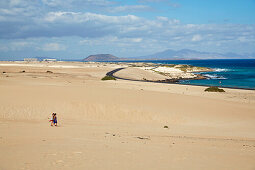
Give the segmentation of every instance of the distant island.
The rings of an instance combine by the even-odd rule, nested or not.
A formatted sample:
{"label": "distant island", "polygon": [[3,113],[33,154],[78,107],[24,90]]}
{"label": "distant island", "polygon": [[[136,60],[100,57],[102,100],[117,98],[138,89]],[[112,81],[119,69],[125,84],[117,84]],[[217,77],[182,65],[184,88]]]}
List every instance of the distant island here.
{"label": "distant island", "polygon": [[223,53],[203,52],[187,49],[183,49],[177,51],[169,49],[164,51],[144,56],[135,57],[127,58],[123,58],[117,57],[111,54],[99,54],[91,55],[83,59],[83,61],[130,61],[149,60],[191,60],[210,59],[253,59],[255,58],[255,54],[245,54],[227,53]]}
{"label": "distant island", "polygon": [[168,49],[168,50],[144,56],[135,57],[132,59],[137,60],[137,59],[144,60],[187,60],[206,59],[254,59],[255,57],[255,53],[244,54],[228,53],[223,53],[207,52],[203,52],[194,50],[186,49],[178,50],[174,50]]}
{"label": "distant island", "polygon": [[83,61],[117,61],[123,59],[110,54],[97,54],[95,55],[91,55],[83,59]]}

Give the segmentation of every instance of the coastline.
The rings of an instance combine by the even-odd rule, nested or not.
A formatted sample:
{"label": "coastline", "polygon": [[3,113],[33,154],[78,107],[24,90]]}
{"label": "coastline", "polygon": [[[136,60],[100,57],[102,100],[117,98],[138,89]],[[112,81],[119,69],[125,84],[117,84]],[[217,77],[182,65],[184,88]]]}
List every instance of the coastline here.
{"label": "coastline", "polygon": [[[126,61],[125,62],[119,61],[114,61],[104,62],[106,61],[100,62],[94,62],[74,61],[58,61],[54,63],[50,62],[34,62],[14,61],[0,61],[0,66],[5,66],[3,67],[10,66],[21,66],[28,67],[26,66],[33,67],[33,66],[40,67],[44,67],[48,65],[49,67],[60,68],[83,68],[84,63],[93,64],[101,63],[102,64],[117,64],[115,68],[119,66],[119,65],[126,66],[124,67],[125,69],[128,64],[129,66],[137,62],[138,61]],[[183,79],[169,79],[169,81],[163,81],[155,80],[157,81],[144,80],[140,80],[138,81],[145,82],[165,83],[171,84],[188,85],[195,86],[208,87],[213,86],[221,88],[232,89],[254,90],[255,88],[238,87],[234,87],[214,85],[193,84],[191,83],[179,83],[179,81],[186,80],[197,80],[197,79],[195,78],[185,78]],[[119,76],[115,76],[111,76],[114,77],[118,79],[133,81],[137,81],[137,80],[125,78]],[[65,66],[66,64],[68,65],[68,63],[75,63],[79,65],[80,66]],[[198,79],[198,80],[210,78],[210,77],[205,76],[201,75],[202,77]],[[202,73],[205,71],[194,71],[190,73]],[[149,64],[160,65],[165,65],[167,64],[150,63],[149,61]],[[146,62],[142,60],[143,61],[139,61],[140,64],[146,63]],[[211,72],[215,71],[212,68],[210,72]],[[108,75],[111,71],[105,74]],[[252,60],[254,59],[249,59]],[[151,60],[154,61],[156,60]],[[175,61],[177,60],[172,60]],[[65,65],[60,65],[63,64]]]}
{"label": "coastline", "polygon": [[[153,170],[158,169],[241,169],[248,170],[254,168],[255,150],[255,138],[254,134],[255,126],[255,90],[225,89],[227,93],[210,93],[204,92],[205,87],[174,84],[116,80],[102,81],[101,79],[109,72],[118,68],[125,67],[125,64],[87,63],[57,62],[55,63],[46,63],[10,66],[0,66],[0,151],[0,169],[100,169],[132,169],[136,170],[143,169]],[[57,113],[58,117],[58,127],[51,127],[48,119],[52,112]],[[152,77],[158,78],[158,74],[154,73]],[[144,71],[138,70],[143,75]]]}
{"label": "coastline", "polygon": [[[172,82],[171,83],[171,78],[170,81],[160,81],[144,80],[139,80],[124,78],[114,75],[114,73],[123,69],[126,69],[124,68],[118,68],[116,69],[111,71],[105,74],[108,76],[114,77],[114,78],[123,80],[134,81],[143,82],[160,83],[172,84],[185,85],[194,86],[207,87],[211,87],[207,85],[191,84],[182,84],[177,81],[185,80],[197,80],[195,79],[179,79],[176,81]],[[248,90],[255,90],[254,88],[249,88],[233,87],[228,87],[218,86],[214,86],[216,87],[229,89],[233,89]]]}
{"label": "coastline", "polygon": [[[142,80],[138,80],[123,78],[116,76],[113,74],[120,70],[125,68],[119,68],[114,70],[113,70],[105,74],[108,76],[115,77],[113,78],[124,80],[133,81],[144,82],[159,83],[172,84],[183,85],[194,86],[207,87],[211,87],[206,85],[188,84],[183,84],[176,82],[172,82],[158,81]],[[217,87],[229,89],[233,89],[246,90],[255,90],[255,89],[249,88],[244,88],[234,87],[230,87],[214,86]],[[183,79],[186,80],[194,80],[192,79]]]}

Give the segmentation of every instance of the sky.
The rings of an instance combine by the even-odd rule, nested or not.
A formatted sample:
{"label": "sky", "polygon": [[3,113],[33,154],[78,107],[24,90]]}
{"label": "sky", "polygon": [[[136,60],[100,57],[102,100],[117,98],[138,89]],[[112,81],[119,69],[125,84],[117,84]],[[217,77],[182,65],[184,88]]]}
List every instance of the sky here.
{"label": "sky", "polygon": [[123,1],[119,0],[0,0],[0,60],[13,60],[39,56],[44,57],[63,59],[81,59],[93,54],[112,54],[118,57],[133,57],[147,55],[162,51],[169,49],[175,50],[186,49],[209,52],[246,54],[255,53],[255,0],[127,0]]}

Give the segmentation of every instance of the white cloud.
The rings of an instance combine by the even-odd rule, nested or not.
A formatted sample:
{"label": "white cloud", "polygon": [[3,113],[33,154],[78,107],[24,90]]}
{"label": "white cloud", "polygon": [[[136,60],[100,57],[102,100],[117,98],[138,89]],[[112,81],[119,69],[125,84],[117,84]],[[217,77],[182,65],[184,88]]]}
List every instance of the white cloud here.
{"label": "white cloud", "polygon": [[180,4],[179,3],[175,3],[169,0],[138,0],[139,3],[164,3],[169,6],[175,8],[181,7],[180,6]]}
{"label": "white cloud", "polygon": [[168,17],[158,16],[157,19],[161,21],[168,21],[170,19]]}
{"label": "white cloud", "polygon": [[83,9],[89,6],[90,7],[97,6],[102,7],[106,7],[107,5],[111,5],[115,3],[109,0],[64,0],[66,1],[60,0],[42,0],[42,2],[46,5],[50,7],[59,7],[63,8],[65,7],[71,9],[69,8],[78,7],[83,7]]}
{"label": "white cloud", "polygon": [[154,10],[150,7],[145,5],[125,5],[123,6],[119,6],[113,7],[108,9],[108,11],[113,13],[122,12],[133,12],[140,11],[138,12],[145,11],[150,11]]}
{"label": "white cloud", "polygon": [[20,40],[16,40],[12,41],[2,42],[0,40],[0,51],[19,51],[27,49],[32,47],[34,44],[35,43],[31,42]]}
{"label": "white cloud", "polygon": [[15,42],[11,42],[8,46],[9,48],[7,49],[14,51],[25,50],[23,49],[28,48],[32,46],[34,44],[32,42],[22,41],[13,41]]}
{"label": "white cloud", "polygon": [[44,37],[52,38],[53,37],[68,37],[75,36],[90,39],[108,37],[116,37],[122,41],[130,37],[130,41],[135,43],[146,39],[155,40],[164,44],[169,44],[169,41],[177,43],[181,41],[183,44],[192,41],[201,43],[205,41],[216,42],[222,41],[231,43],[232,42],[254,42],[255,38],[254,34],[255,30],[255,25],[223,24],[219,25],[215,24],[182,24],[179,20],[161,16],[157,17],[154,19],[148,19],[134,15],[113,16],[87,12],[77,12],[55,11],[53,12],[49,12],[35,19],[26,20],[17,22],[10,22],[7,29],[6,24],[0,25],[0,38],[13,39],[21,38]]}
{"label": "white cloud", "polygon": [[[248,40],[246,36],[241,36],[237,38],[240,42],[247,42],[251,41],[249,38]],[[254,41],[254,40],[253,39],[253,41]]]}
{"label": "white cloud", "polygon": [[143,39],[141,38],[133,38],[129,40],[133,41],[131,42],[137,42],[135,43],[142,42]]}
{"label": "white cloud", "polygon": [[8,51],[9,50],[8,47],[4,46],[0,46],[0,51]]}
{"label": "white cloud", "polygon": [[61,51],[66,49],[65,46],[58,43],[46,43],[48,44],[44,44],[42,48],[38,48],[44,51]]}
{"label": "white cloud", "polygon": [[111,24],[130,23],[138,21],[142,19],[138,17],[133,15],[119,16],[109,16],[100,14],[92,13],[86,12],[88,13],[72,12],[64,12],[58,11],[60,12],[49,12],[44,18],[45,21],[48,22],[54,22],[58,23],[59,22],[72,24],[73,23],[82,23],[91,22],[91,24]]}
{"label": "white cloud", "polygon": [[193,42],[200,41],[202,40],[202,36],[198,34],[194,35],[193,34],[192,40]]}
{"label": "white cloud", "polygon": [[9,4],[10,2],[10,6],[14,6],[21,5],[22,4],[22,0],[10,0]]}
{"label": "white cloud", "polygon": [[60,12],[50,12],[45,16],[44,20],[47,22],[52,22],[61,21],[59,20],[66,22],[77,22],[77,20],[80,21],[78,20],[83,21],[81,20],[82,18],[79,19],[77,16],[79,15],[79,13],[71,12],[64,12],[58,11]]}
{"label": "white cloud", "polygon": [[[147,4],[125,5],[120,6],[121,3],[115,3],[109,0],[35,0],[1,0],[0,5],[0,40],[4,41],[9,40],[13,42],[0,49],[5,50],[17,50],[29,48],[33,45],[29,44],[22,44],[21,41],[27,42],[27,39],[32,38],[39,44],[44,44],[38,49],[46,51],[59,51],[67,49],[71,45],[69,42],[51,41],[53,37],[61,39],[65,39],[69,37],[77,37],[84,40],[78,40],[84,45],[93,45],[98,44],[103,46],[109,42],[114,46],[131,47],[137,50],[141,48],[148,50],[153,49],[153,46],[158,48],[192,48],[209,45],[211,49],[214,44],[226,45],[226,48],[233,49],[232,46],[240,44],[251,49],[255,47],[255,24],[187,24],[181,23],[178,19],[160,16],[153,18],[146,18],[132,14],[132,12],[152,10]],[[131,10],[130,15],[113,15],[113,12],[127,12]],[[144,0],[142,1],[159,2],[164,2],[160,0]],[[40,42],[40,38],[48,39],[49,41]],[[45,4],[43,9],[41,3]],[[165,5],[168,2],[164,1]],[[197,43],[190,43],[191,41]]]}
{"label": "white cloud", "polygon": [[108,45],[110,42],[113,46],[113,44],[118,45],[122,44],[122,46],[126,45],[129,46],[133,44],[133,45],[137,45],[137,43],[141,43],[143,40],[144,39],[139,37],[127,38],[119,38],[115,36],[108,36],[106,37],[90,39],[87,38],[79,41],[80,44],[83,45],[101,45],[105,44],[106,41]]}
{"label": "white cloud", "polygon": [[14,46],[24,47],[29,45],[30,43],[22,41],[20,42],[12,42],[11,44]]}

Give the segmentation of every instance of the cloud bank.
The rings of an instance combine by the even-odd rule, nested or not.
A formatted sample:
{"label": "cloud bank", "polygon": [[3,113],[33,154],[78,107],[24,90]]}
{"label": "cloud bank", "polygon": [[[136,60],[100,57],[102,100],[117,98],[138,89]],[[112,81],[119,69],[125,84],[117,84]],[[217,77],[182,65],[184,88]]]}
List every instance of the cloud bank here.
{"label": "cloud bank", "polygon": [[[132,51],[142,54],[142,52],[147,53],[158,50],[170,48],[190,48],[198,50],[202,49],[212,51],[216,49],[220,51],[231,51],[232,49],[242,47],[243,52],[253,52],[255,41],[255,25],[251,24],[191,24],[183,23],[178,19],[159,16],[149,18],[132,14],[128,14],[119,15],[119,12],[141,12],[153,10],[154,9],[146,4],[128,5],[122,5],[112,1],[104,0],[68,0],[64,1],[60,0],[38,0],[34,1],[30,0],[4,0],[0,2],[0,51],[5,52],[26,49],[37,51],[47,51],[45,52],[70,50],[74,43],[82,49],[90,48],[88,46],[94,45],[94,48],[99,48],[95,52],[104,51],[100,46],[106,43],[113,49],[120,49],[112,52],[118,53],[124,57],[134,56],[137,54],[128,54],[125,49],[119,48],[134,48]],[[95,9],[95,12],[87,10],[88,8]],[[65,41],[71,39],[76,42]],[[149,1],[161,3],[161,1]],[[142,3],[149,2],[143,0]],[[80,10],[83,5],[83,10]]]}

